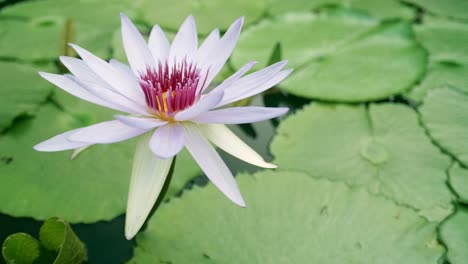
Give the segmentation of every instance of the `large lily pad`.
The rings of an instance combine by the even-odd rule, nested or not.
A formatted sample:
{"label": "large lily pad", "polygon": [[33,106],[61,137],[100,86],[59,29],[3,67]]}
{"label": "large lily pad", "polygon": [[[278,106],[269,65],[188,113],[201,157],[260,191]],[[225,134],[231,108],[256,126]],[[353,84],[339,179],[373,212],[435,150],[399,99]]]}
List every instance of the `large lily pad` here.
{"label": "large lily pad", "polygon": [[302,0],[285,1],[279,0],[273,0],[270,8],[269,13],[273,15],[277,15],[289,12],[298,12],[306,10],[315,10],[332,5],[353,9],[363,12],[375,17],[384,19],[391,18],[399,18],[412,19],[416,12],[412,9],[395,0],[382,0],[378,1],[372,0]]}
{"label": "large lily pad", "polygon": [[131,15],[135,12],[130,1],[81,1],[47,0],[45,1],[29,1],[6,7],[0,13],[1,20],[0,41],[0,56],[17,58],[23,60],[52,60],[67,52],[67,43],[71,42],[76,43],[92,51],[96,54],[103,57],[109,57],[113,31],[120,27],[119,12],[125,12]]}
{"label": "large lily pad", "polygon": [[426,64],[426,55],[423,49],[414,41],[410,25],[402,22],[390,22],[381,24],[376,20],[360,14],[342,11],[329,15],[319,15],[291,13],[272,20],[266,20],[252,27],[242,35],[232,59],[233,65],[237,68],[249,60],[255,60],[266,63],[275,43],[281,43],[283,57],[289,59],[290,65],[297,70],[280,85],[283,89],[295,95],[303,97],[334,101],[357,102],[384,98],[401,92],[408,88],[419,79],[424,72]]}
{"label": "large lily pad", "polygon": [[428,11],[434,14],[459,19],[468,20],[468,12],[466,12],[468,9],[468,2],[464,0],[442,0],[444,1],[436,0],[406,0],[406,1],[414,4],[419,6]]}
{"label": "large lily pad", "polygon": [[468,95],[454,88],[443,88],[430,91],[425,98],[422,106],[420,110],[422,117],[423,124],[427,127],[429,134],[444,150],[450,153],[462,163],[466,166],[468,165],[468,116],[465,114],[468,113]]}
{"label": "large lily pad", "polygon": [[[68,99],[64,112],[59,110],[56,106],[48,104],[42,107],[35,118],[20,121],[5,135],[0,138],[0,155],[2,163],[0,165],[0,211],[15,216],[27,216],[39,219],[44,219],[51,215],[57,215],[71,222],[92,222],[100,220],[108,220],[125,212],[130,172],[135,145],[133,140],[116,144],[95,146],[81,154],[74,161],[70,160],[70,152],[43,153],[32,150],[33,145],[64,131],[90,124],[110,118],[109,111],[100,109],[75,99]],[[182,189],[188,181],[199,174],[199,170],[197,166],[187,153],[183,152],[178,158],[172,183],[169,188],[168,195],[173,195]],[[64,99],[58,96],[56,100],[61,104]]]}
{"label": "large lily pad", "polygon": [[450,169],[449,174],[450,184],[453,189],[457,194],[460,201],[464,203],[468,203],[468,170],[465,168],[461,167],[459,163],[454,163]]}
{"label": "large lily pad", "polygon": [[465,206],[460,206],[455,214],[451,217],[445,222],[443,224],[440,229],[440,233],[441,239],[447,247],[447,258],[451,264],[463,264],[468,263],[468,230],[467,226],[468,220],[468,210]]}
{"label": "large lily pad", "polygon": [[372,193],[383,195],[399,203],[421,210],[421,214],[432,220],[441,220],[451,212],[452,195],[446,184],[447,178],[445,172],[450,164],[449,158],[441,153],[439,149],[433,145],[422,127],[419,126],[416,113],[410,108],[403,105],[391,104],[372,104],[368,108],[364,106],[328,105],[314,103],[281,123],[271,146],[275,161],[281,169],[307,172],[314,177],[343,181],[353,186],[364,186]]}
{"label": "large lily pad", "polygon": [[242,175],[237,178],[248,208],[240,208],[232,204],[212,185],[187,192],[179,199],[175,199],[161,208],[149,222],[147,230],[137,236],[137,246],[134,259],[130,263],[146,263],[145,261],[164,263],[289,263],[293,264],[312,263],[387,263],[436,264],[441,257],[443,249],[436,241],[435,223],[429,223],[412,210],[404,207],[400,207],[385,198],[371,195],[363,189],[351,188],[342,183],[312,179],[304,174],[288,172],[276,173],[270,171],[252,175]]}
{"label": "large lily pad", "polygon": [[250,1],[248,0],[226,1],[212,1],[208,0],[192,1],[152,0],[154,1],[139,1],[138,7],[143,16],[144,20],[152,24],[159,24],[163,27],[176,31],[180,26],[186,17],[190,14],[195,16],[198,32],[202,35],[206,35],[215,28],[219,28],[225,31],[238,17],[245,16],[244,25],[248,25],[260,19],[266,11],[269,1],[265,0]]}
{"label": "large lily pad", "polygon": [[51,91],[52,86],[42,81],[37,72],[37,70],[30,66],[11,62],[0,62],[0,71],[2,75],[2,83],[0,87],[0,131],[12,124],[14,118],[22,114],[34,113],[40,103],[44,102]]}

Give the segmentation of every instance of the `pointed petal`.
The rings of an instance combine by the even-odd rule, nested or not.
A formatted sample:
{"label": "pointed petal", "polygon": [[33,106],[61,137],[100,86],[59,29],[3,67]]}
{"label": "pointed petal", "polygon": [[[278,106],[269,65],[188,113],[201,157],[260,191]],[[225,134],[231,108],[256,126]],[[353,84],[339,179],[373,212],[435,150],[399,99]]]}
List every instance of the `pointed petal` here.
{"label": "pointed petal", "polygon": [[105,61],[86,50],[74,44],[70,44],[88,66],[94,72],[111,86],[113,90],[121,94],[126,97],[130,98],[134,101],[144,106],[144,95],[139,85],[135,86],[135,78],[128,78],[128,75],[122,75],[117,71],[109,64]]}
{"label": "pointed petal", "polygon": [[219,72],[222,68],[230,56],[238,40],[242,26],[244,18],[241,17],[233,23],[224,35],[220,41],[218,41],[216,46],[212,48],[210,52],[210,56],[206,56],[206,58],[197,62],[202,65],[203,69],[202,75],[207,74],[207,77],[203,87],[200,89],[205,89]]}
{"label": "pointed petal", "polygon": [[185,134],[185,146],[195,160],[213,184],[231,200],[239,206],[245,207],[245,203],[242,197],[236,182],[234,178],[226,165],[219,155],[206,139],[203,136],[196,125],[186,123],[188,124],[184,124]]}
{"label": "pointed petal", "polygon": [[189,120],[199,115],[212,109],[222,101],[223,95],[224,92],[221,90],[217,90],[219,91],[214,91],[201,98],[199,102],[196,103],[192,106],[176,114],[175,117],[176,120],[181,121]]}
{"label": "pointed petal", "polygon": [[121,62],[116,59],[111,59],[109,62],[110,65],[120,74],[122,74],[134,81],[134,82],[139,88],[139,84],[131,68],[127,65]]}
{"label": "pointed petal", "polygon": [[216,110],[211,111],[203,113],[192,119],[192,121],[201,123],[224,124],[237,124],[250,123],[257,122],[270,119],[275,118],[284,114],[289,110],[288,108],[272,107],[258,107],[250,106],[248,107],[235,107]]}
{"label": "pointed petal", "polygon": [[216,45],[218,45],[218,44],[220,40],[220,36],[219,29],[215,29],[210,33],[201,45],[197,52],[196,58],[197,62],[201,62],[206,61],[206,60],[211,53],[211,52]]}
{"label": "pointed petal", "polygon": [[143,225],[158,197],[163,187],[172,163],[172,158],[163,160],[154,156],[149,148],[149,141],[151,137],[151,133],[147,133],[139,139],[133,161],[133,166],[128,197],[127,206],[125,226],[125,235],[128,240],[133,238]]}
{"label": "pointed petal", "polygon": [[151,33],[150,34],[148,45],[151,52],[154,60],[156,64],[159,63],[164,63],[168,57],[169,56],[170,46],[169,40],[167,38],[165,34],[158,25],[155,25],[152,29]]}
{"label": "pointed petal", "polygon": [[99,123],[83,128],[69,136],[68,140],[77,142],[98,143],[104,144],[107,143],[112,143],[121,141],[140,135],[144,133],[149,130],[140,129],[128,126],[116,120]]}
{"label": "pointed petal", "polygon": [[155,69],[155,63],[151,53],[144,39],[138,30],[135,26],[126,15],[122,14],[121,13],[122,35],[123,44],[127,57],[128,61],[135,75],[139,76],[140,73],[146,72],[147,68]]}
{"label": "pointed petal", "polygon": [[226,79],[219,85],[214,89],[212,91],[220,89],[223,90],[229,87],[242,77],[242,76],[254,66],[258,63],[256,61],[252,61],[247,63],[236,72],[232,75]]}
{"label": "pointed petal", "polygon": [[254,165],[265,168],[275,168],[278,167],[274,164],[266,162],[263,158],[245,143],[238,137],[228,128],[224,125],[220,124],[208,124],[206,125],[199,125],[200,129],[205,137],[213,143],[223,150],[239,159]]}
{"label": "pointed petal", "polygon": [[125,111],[127,110],[118,106],[108,102],[100,98],[89,91],[73,80],[72,76],[67,76],[61,75],[42,72],[39,72],[40,76],[47,80],[68,93],[81,99],[101,106],[113,109],[119,111]]}
{"label": "pointed petal", "polygon": [[184,144],[184,130],[182,126],[177,123],[169,124],[159,127],[154,133],[150,141],[150,147],[153,153],[158,157],[162,159],[166,159],[171,158],[179,152],[183,148]]}
{"label": "pointed petal", "polygon": [[236,81],[232,82],[224,88],[225,94],[221,102],[216,106],[218,107],[255,95],[268,89],[277,84],[285,78],[291,73],[292,69],[279,72],[287,63],[287,61],[282,61],[261,70],[248,75]]}
{"label": "pointed petal", "polygon": [[88,143],[76,142],[70,141],[69,142],[68,137],[77,132],[81,129],[79,128],[77,129],[71,130],[55,136],[34,146],[33,148],[38,151],[50,152],[67,150],[79,148],[90,145]]}
{"label": "pointed petal", "polygon": [[84,61],[76,58],[64,56],[60,56],[60,60],[73,75],[77,78],[84,81],[97,83],[103,86],[108,86],[109,84],[107,83],[100,77],[90,69]]}
{"label": "pointed petal", "polygon": [[174,39],[171,46],[169,56],[169,63],[179,62],[186,58],[187,60],[191,61],[195,55],[197,49],[198,43],[198,39],[196,27],[194,18],[190,14],[186,19],[181,26]]}
{"label": "pointed petal", "polygon": [[161,126],[167,124],[167,121],[160,120],[160,119],[145,117],[135,117],[131,116],[115,115],[114,117],[121,122],[126,125],[137,128],[149,130],[150,129]]}

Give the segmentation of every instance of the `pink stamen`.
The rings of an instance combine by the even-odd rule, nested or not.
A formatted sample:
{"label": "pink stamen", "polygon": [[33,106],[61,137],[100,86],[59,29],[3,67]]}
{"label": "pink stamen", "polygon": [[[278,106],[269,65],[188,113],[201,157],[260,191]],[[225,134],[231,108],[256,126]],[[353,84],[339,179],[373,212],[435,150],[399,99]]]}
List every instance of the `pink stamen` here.
{"label": "pink stamen", "polygon": [[199,84],[203,86],[206,81],[207,76],[205,75],[200,84],[201,71],[196,65],[184,60],[178,63],[174,63],[171,67],[168,63],[159,63],[157,69],[147,68],[145,72],[141,73],[139,81],[142,90],[145,96],[145,100],[148,107],[154,112],[164,117],[171,117],[176,113],[185,109],[191,106],[201,98],[201,89],[199,89]]}

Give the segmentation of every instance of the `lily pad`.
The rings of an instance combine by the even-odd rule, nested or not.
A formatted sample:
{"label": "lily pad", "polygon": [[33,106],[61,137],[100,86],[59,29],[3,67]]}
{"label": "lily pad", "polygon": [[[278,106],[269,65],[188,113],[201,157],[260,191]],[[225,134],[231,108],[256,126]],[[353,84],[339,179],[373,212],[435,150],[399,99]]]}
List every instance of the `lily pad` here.
{"label": "lily pad", "polygon": [[52,86],[42,81],[38,74],[36,69],[30,66],[12,62],[0,62],[0,71],[2,74],[2,84],[0,88],[0,131],[11,125],[15,117],[24,114],[29,114],[35,112],[39,105],[46,100],[52,89]]}
{"label": "lily pad", "polygon": [[291,13],[275,19],[263,21],[245,31],[240,40],[232,59],[233,65],[238,68],[249,60],[255,60],[266,63],[275,43],[281,43],[283,57],[289,59],[290,65],[296,70],[280,86],[286,91],[298,96],[330,101],[357,102],[380,99],[399,93],[411,87],[421,77],[425,70],[427,60],[425,51],[416,42],[413,37],[411,26],[403,22],[392,22],[380,23],[376,20],[358,13],[340,11],[329,15],[320,15]]}
{"label": "lily pad", "polygon": [[433,221],[440,221],[452,212],[452,195],[446,184],[447,178],[445,171],[450,166],[450,159],[431,143],[423,128],[419,126],[417,115],[411,108],[397,104],[373,104],[369,106],[329,105],[314,103],[282,122],[271,145],[271,150],[279,167],[284,170],[295,170],[309,173],[312,177],[325,178],[332,180],[345,182],[353,186],[365,186],[371,193],[383,195],[397,202],[419,210],[421,214]]}
{"label": "lily pad", "polygon": [[[1,159],[0,170],[0,211],[13,216],[26,216],[38,219],[44,219],[51,215],[58,215],[70,222],[94,222],[100,220],[109,220],[125,212],[129,180],[135,143],[133,140],[110,145],[99,145],[91,148],[74,160],[70,160],[71,152],[40,153],[31,148],[36,144],[59,133],[75,128],[91,124],[104,119],[105,113],[96,106],[91,106],[86,103],[75,103],[74,111],[66,112],[60,111],[56,106],[48,104],[42,107],[35,118],[19,121],[4,135],[0,139],[0,155]],[[179,156],[174,174],[173,181],[169,188],[167,195],[173,195],[182,189],[188,181],[199,174],[200,170],[185,151]],[[73,108],[69,102],[68,107]]]}
{"label": "lily pad", "polygon": [[460,206],[455,214],[442,224],[440,228],[440,235],[441,239],[447,247],[447,258],[451,264],[463,264],[468,263],[468,230],[467,226],[468,220],[468,210],[465,206]]}
{"label": "lily pad", "polygon": [[240,175],[237,180],[247,203],[247,208],[240,208],[232,204],[212,185],[186,192],[182,197],[162,206],[150,221],[146,230],[137,236],[137,245],[134,258],[129,263],[144,263],[149,260],[160,263],[289,263],[293,264],[312,263],[404,263],[419,264],[438,263],[444,250],[437,242],[436,233],[436,224],[428,222],[411,209],[397,206],[393,202],[382,197],[374,196],[359,188],[351,188],[342,183],[317,180],[300,173],[266,171],[253,175]]}
{"label": "lily pad", "polygon": [[322,7],[326,7],[332,5],[357,10],[378,18],[384,19],[393,18],[413,19],[415,15],[415,11],[412,9],[395,0],[382,0],[378,1],[372,0],[296,0],[291,1],[273,0],[270,8],[268,12],[274,16],[288,12],[298,12],[306,10],[318,10]]}
{"label": "lily pad", "polygon": [[2,249],[2,255],[7,264],[30,264],[40,257],[40,245],[36,239],[27,234],[23,233],[17,233],[12,235],[11,235],[3,242]]}
{"label": "lily pad", "polygon": [[442,16],[460,19],[468,20],[468,12],[466,12],[468,9],[468,2],[464,0],[442,0],[444,1],[436,0],[404,0],[407,2],[412,3],[423,8],[431,13]]}
{"label": "lily pad", "polygon": [[416,27],[415,28],[417,38],[425,48],[429,51],[430,55],[431,61],[440,61],[457,62],[465,64],[468,64],[468,48],[466,44],[468,41],[468,23],[464,23],[455,21],[428,16],[424,18],[424,22]]}
{"label": "lily pad", "polygon": [[190,14],[194,15],[196,21],[198,33],[202,35],[206,35],[216,27],[223,31],[227,29],[238,17],[245,16],[244,26],[246,26],[261,19],[266,10],[270,1],[262,0],[251,1],[247,0],[225,1],[212,1],[208,0],[190,1],[154,0],[152,1],[139,1],[138,8],[142,14],[144,20],[150,24],[158,24],[165,28],[175,31],[178,29],[186,17]]}
{"label": "lily pad", "polygon": [[468,169],[461,167],[459,163],[454,163],[450,169],[449,174],[450,184],[453,189],[457,194],[460,201],[466,204],[468,204]]}
{"label": "lily pad", "polygon": [[430,91],[425,98],[422,106],[420,109],[423,123],[427,129],[430,136],[446,151],[451,154],[463,164],[466,166],[468,165],[468,117],[466,114],[468,111],[468,95],[461,91],[454,88],[443,88]]}
{"label": "lily pad", "polygon": [[130,1],[81,1],[48,0],[44,1],[28,1],[5,7],[0,13],[0,17],[6,20],[1,22],[0,39],[0,56],[17,58],[23,60],[52,60],[68,52],[67,43],[72,42],[91,50],[96,54],[102,57],[109,57],[112,37],[113,32],[120,27],[119,12],[125,12],[131,15],[135,12]]}

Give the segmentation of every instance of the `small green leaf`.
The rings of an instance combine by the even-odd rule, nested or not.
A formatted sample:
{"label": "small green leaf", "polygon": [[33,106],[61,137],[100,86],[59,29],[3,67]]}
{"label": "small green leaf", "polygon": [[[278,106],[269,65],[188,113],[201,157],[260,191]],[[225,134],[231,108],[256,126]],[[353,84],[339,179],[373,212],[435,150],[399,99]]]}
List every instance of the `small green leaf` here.
{"label": "small green leaf", "polygon": [[3,257],[7,264],[31,264],[39,258],[41,250],[39,242],[34,238],[27,234],[23,233],[17,233],[7,237],[3,244],[2,249],[2,253]]}
{"label": "small green leaf", "polygon": [[86,258],[86,251],[84,245],[75,234],[68,223],[61,219],[57,218],[49,218],[42,226],[39,233],[39,237],[42,244],[47,250],[57,252],[57,256],[53,264],[78,264],[83,262]]}

